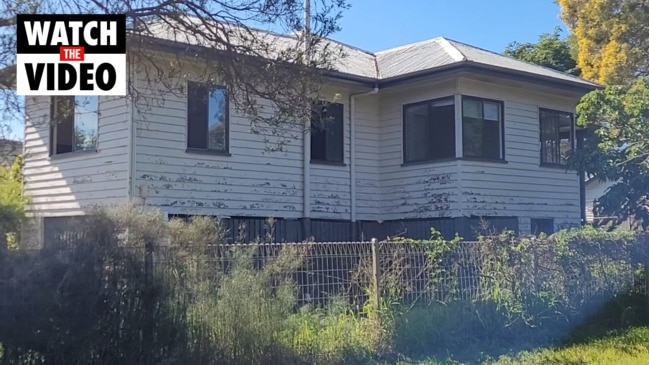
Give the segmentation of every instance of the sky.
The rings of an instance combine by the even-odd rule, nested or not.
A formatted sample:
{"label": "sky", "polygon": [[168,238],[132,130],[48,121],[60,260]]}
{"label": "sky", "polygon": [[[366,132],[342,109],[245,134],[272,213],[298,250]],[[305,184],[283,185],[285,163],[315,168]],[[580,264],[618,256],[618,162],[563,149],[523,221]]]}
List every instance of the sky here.
{"label": "sky", "polygon": [[559,18],[560,7],[552,0],[348,0],[352,8],[345,11],[341,23],[342,30],[331,37],[336,40],[372,52],[383,50],[440,36],[496,52],[501,53],[510,42],[517,41],[523,43],[537,41],[540,34],[552,32],[555,27],[560,26],[565,32],[567,28]]}

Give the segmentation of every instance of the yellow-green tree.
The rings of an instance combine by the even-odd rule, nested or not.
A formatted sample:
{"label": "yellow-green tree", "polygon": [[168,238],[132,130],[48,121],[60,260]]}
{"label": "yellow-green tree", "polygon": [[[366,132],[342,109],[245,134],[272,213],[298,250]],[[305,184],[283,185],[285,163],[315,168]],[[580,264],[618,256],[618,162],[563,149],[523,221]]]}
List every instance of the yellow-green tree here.
{"label": "yellow-green tree", "polygon": [[14,244],[16,243],[11,241],[15,240],[19,230],[20,223],[24,215],[26,200],[22,193],[22,156],[18,156],[12,166],[0,166],[0,252],[8,242]]}
{"label": "yellow-green tree", "polygon": [[633,81],[637,76],[645,76],[649,74],[649,59],[647,55],[649,48],[649,0],[556,0],[561,7],[562,18],[571,29],[577,40],[578,51],[577,66],[582,70],[582,77],[605,84],[625,84]]}

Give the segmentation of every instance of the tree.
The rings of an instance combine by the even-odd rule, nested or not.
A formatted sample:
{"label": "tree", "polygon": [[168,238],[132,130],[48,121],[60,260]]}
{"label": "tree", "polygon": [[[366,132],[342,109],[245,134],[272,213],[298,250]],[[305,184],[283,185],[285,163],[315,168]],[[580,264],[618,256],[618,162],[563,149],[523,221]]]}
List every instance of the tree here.
{"label": "tree", "polygon": [[582,71],[584,77],[604,84],[625,84],[632,83],[636,76],[647,76],[649,71],[649,60],[647,56],[649,48],[649,1],[645,0],[556,0],[561,7],[562,20],[568,24],[577,40],[578,50],[577,65]]}
{"label": "tree", "polygon": [[647,56],[649,48],[649,0],[557,0],[562,9],[562,17],[572,30],[578,50],[577,63],[584,77],[605,84],[607,88],[587,94],[578,105],[579,124],[588,128],[589,134],[585,142],[585,148],[575,154],[572,159],[573,165],[583,169],[593,178],[615,182],[597,202],[595,208],[598,215],[618,217],[618,223],[630,217],[634,218],[646,230],[649,226],[649,121],[649,60]]}
{"label": "tree", "polygon": [[571,38],[563,39],[561,37],[562,30],[558,27],[551,33],[544,33],[540,35],[537,43],[525,43],[513,42],[508,45],[504,52],[505,55],[524,61],[579,76],[580,72],[574,57],[574,46]]}
{"label": "tree", "polygon": [[20,227],[20,223],[24,215],[25,206],[27,202],[22,193],[22,156],[18,156],[12,166],[0,166],[0,251],[6,248],[7,242],[11,241],[10,237],[17,234],[17,227]]}
{"label": "tree", "polygon": [[578,107],[579,124],[591,127],[594,131],[591,146],[574,155],[573,164],[583,169],[596,178],[615,182],[605,194],[596,201],[595,211],[598,215],[619,217],[617,224],[632,216],[644,229],[649,228],[649,79],[641,76],[630,86],[609,86],[604,89],[590,93],[584,97]]}
{"label": "tree", "polygon": [[[74,0],[64,2],[56,0],[5,0],[0,6],[0,85],[10,85],[15,74],[15,31],[16,13],[82,13],[125,13],[128,26],[128,56],[143,74],[138,80],[129,79],[128,96],[136,101],[136,108],[150,108],[146,90],[153,84],[158,92],[162,84],[163,93],[175,94],[184,92],[184,78],[201,78],[228,87],[231,105],[250,118],[253,132],[268,134],[281,139],[286,125],[307,119],[310,112],[304,109],[311,99],[317,98],[323,76],[343,54],[339,45],[326,41],[327,36],[339,29],[338,22],[342,11],[348,7],[346,0],[311,0],[309,16],[305,17],[305,2],[297,0]],[[162,35],[168,39],[187,40],[190,44],[179,51],[161,53],[151,40]],[[12,115],[21,110],[21,100],[11,90],[3,89],[3,97],[0,103],[3,115]],[[293,34],[290,38],[277,36],[264,31],[255,30],[252,26]]]}

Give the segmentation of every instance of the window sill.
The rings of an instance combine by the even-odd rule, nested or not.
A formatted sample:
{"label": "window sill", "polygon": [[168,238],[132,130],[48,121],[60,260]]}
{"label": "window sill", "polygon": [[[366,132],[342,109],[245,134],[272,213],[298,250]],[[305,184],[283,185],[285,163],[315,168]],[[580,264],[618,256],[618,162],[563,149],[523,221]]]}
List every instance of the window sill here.
{"label": "window sill", "polygon": [[472,157],[460,157],[462,158],[458,158],[458,160],[474,162],[497,163],[500,164],[508,164],[508,161],[503,159],[487,159]]}
{"label": "window sill", "polygon": [[201,149],[188,148],[185,152],[187,153],[194,154],[210,155],[223,156],[230,157],[231,155],[229,152],[225,151]]}
{"label": "window sill", "polygon": [[86,150],[69,152],[58,154],[50,155],[49,158],[53,160],[64,159],[71,158],[79,156],[83,156],[98,153],[100,151],[98,149],[95,149],[91,150]]}
{"label": "window sill", "polygon": [[348,166],[343,162],[324,161],[322,160],[311,160],[310,163],[316,165],[338,166],[345,167],[343,166]]}
{"label": "window sill", "polygon": [[435,159],[416,161],[404,162],[400,165],[403,167],[417,165],[429,164],[440,163],[457,161],[459,159],[455,157],[450,158]]}
{"label": "window sill", "polygon": [[539,166],[543,168],[548,168],[557,170],[572,171],[576,171],[578,170],[570,168],[566,165],[557,164],[547,163],[541,163]]}

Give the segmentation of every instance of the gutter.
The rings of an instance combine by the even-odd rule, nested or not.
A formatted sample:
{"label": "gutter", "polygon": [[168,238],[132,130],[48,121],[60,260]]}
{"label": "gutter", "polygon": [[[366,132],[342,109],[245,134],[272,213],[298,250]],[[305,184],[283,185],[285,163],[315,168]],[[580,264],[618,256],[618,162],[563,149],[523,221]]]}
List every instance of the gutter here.
{"label": "gutter", "polygon": [[379,87],[384,88],[394,86],[411,81],[419,80],[423,77],[448,75],[457,72],[466,72],[487,75],[546,86],[585,93],[600,89],[604,89],[602,85],[591,83],[586,84],[568,80],[558,79],[548,76],[532,74],[523,71],[519,71],[508,69],[493,65],[488,65],[471,61],[465,61],[447,65],[383,79],[379,81]]}
{"label": "gutter", "polygon": [[364,92],[352,94],[349,95],[349,113],[350,135],[350,217],[352,222],[356,222],[356,150],[355,146],[356,138],[355,123],[354,119],[355,113],[355,101],[357,97],[377,94],[379,91],[378,82],[372,90]]}

